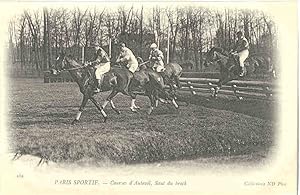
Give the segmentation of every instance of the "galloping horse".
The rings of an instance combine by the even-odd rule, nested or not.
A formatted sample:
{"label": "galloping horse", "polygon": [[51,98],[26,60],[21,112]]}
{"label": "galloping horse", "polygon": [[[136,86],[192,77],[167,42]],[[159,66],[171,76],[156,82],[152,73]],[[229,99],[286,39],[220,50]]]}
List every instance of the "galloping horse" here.
{"label": "galloping horse", "polygon": [[[206,67],[213,63],[217,63],[220,67],[220,78],[218,82],[216,87],[214,87],[213,95],[211,96],[216,97],[218,93],[218,92],[222,86],[224,84],[232,80],[239,78],[239,62],[237,58],[233,55],[219,47],[213,47],[207,54],[207,56],[204,62],[204,66]],[[245,61],[246,75],[251,73],[254,72],[255,68],[255,63],[249,63],[247,60]]]}
{"label": "galloping horse", "polygon": [[135,89],[141,89],[141,88],[145,90],[145,95],[149,97],[151,104],[148,114],[151,114],[153,110],[154,106],[158,106],[156,102],[160,99],[159,96],[163,98],[165,100],[172,100],[172,102],[176,109],[179,109],[178,105],[175,100],[174,96],[165,91],[165,86],[164,81],[161,75],[153,70],[153,69],[146,66],[145,63],[143,63],[139,65],[139,69],[133,75],[129,88],[129,92],[132,98],[132,100],[133,104],[136,98],[136,94],[134,92]]}
{"label": "galloping horse", "polygon": [[[147,75],[140,75],[140,77],[136,77],[133,80],[133,74],[125,68],[116,67],[112,67],[110,71],[104,74],[104,78],[101,87],[102,91],[112,91],[102,106],[100,106],[93,96],[95,95],[94,88],[95,82],[92,75],[91,71],[86,67],[81,65],[71,58],[71,56],[67,56],[62,52],[58,58],[57,57],[56,69],[52,70],[53,72],[58,71],[69,71],[71,76],[78,85],[83,96],[82,102],[76,117],[72,123],[73,124],[79,121],[84,108],[88,100],[91,100],[93,103],[101,113],[104,118],[105,123],[107,119],[107,115],[104,110],[104,109],[109,102],[114,111],[120,114],[120,112],[115,106],[112,100],[116,95],[120,92],[131,97],[132,98],[130,110],[135,111],[139,107],[135,105],[136,94],[132,93],[132,90],[129,89],[129,84],[130,86],[132,80],[140,82],[146,80],[142,87],[144,87],[147,93],[145,94],[150,98],[151,106],[148,114],[151,114],[155,100],[155,94],[156,90],[157,90],[164,94],[167,99],[168,95],[165,91],[164,92],[162,80],[159,75],[147,72]],[[178,107],[174,99],[174,105]]]}
{"label": "galloping horse", "polygon": [[182,67],[177,63],[169,63],[165,65],[165,70],[164,72],[167,77],[167,79],[165,79],[165,83],[171,87],[171,89],[172,89],[176,90],[173,87],[173,83],[174,81],[178,89],[179,87],[180,89],[181,85],[179,79],[182,73]]}
{"label": "galloping horse", "polygon": [[[115,106],[112,100],[112,98],[116,96],[119,92],[123,93],[125,95],[129,95],[128,91],[128,87],[133,75],[132,73],[125,69],[119,68],[113,68],[108,72],[104,74],[104,78],[101,87],[102,91],[112,91],[102,106],[97,102],[93,96],[95,95],[94,88],[94,80],[92,74],[88,68],[79,64],[75,60],[70,57],[72,56],[67,56],[62,52],[57,59],[56,66],[51,72],[60,71],[69,71],[71,76],[78,85],[80,89],[80,91],[83,95],[83,99],[80,107],[76,117],[72,123],[73,124],[79,121],[80,118],[85,106],[86,106],[88,100],[91,100],[92,102],[97,108],[101,113],[104,118],[105,123],[107,119],[107,115],[104,110],[105,106],[109,103],[114,111],[119,114],[120,112]],[[134,104],[133,107],[137,107]]]}
{"label": "galloping horse", "polygon": [[[164,81],[165,85],[168,85],[173,93],[175,93],[175,89],[174,84],[176,84],[177,88],[180,88],[181,86],[179,79],[182,74],[182,67],[177,63],[169,63],[165,65],[165,69],[164,72],[165,76],[163,76]],[[138,57],[138,60],[142,66],[141,65],[142,69],[146,64],[149,64],[149,61],[143,62],[143,59],[140,57]],[[152,68],[148,66],[146,66],[149,68]]]}

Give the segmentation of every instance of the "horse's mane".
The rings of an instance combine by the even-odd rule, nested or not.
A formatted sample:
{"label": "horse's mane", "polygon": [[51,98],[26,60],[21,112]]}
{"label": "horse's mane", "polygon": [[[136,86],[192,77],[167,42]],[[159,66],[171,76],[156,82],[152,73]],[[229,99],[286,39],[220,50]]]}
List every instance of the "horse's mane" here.
{"label": "horse's mane", "polygon": [[72,65],[81,66],[82,66],[81,63],[77,62],[74,58],[73,55],[69,54],[66,54],[65,56],[70,62],[75,63]]}
{"label": "horse's mane", "polygon": [[229,52],[224,49],[220,47],[215,47],[211,48],[211,49],[208,53],[208,54],[212,54],[213,52],[217,52],[222,54],[223,55],[228,57],[229,56]]}

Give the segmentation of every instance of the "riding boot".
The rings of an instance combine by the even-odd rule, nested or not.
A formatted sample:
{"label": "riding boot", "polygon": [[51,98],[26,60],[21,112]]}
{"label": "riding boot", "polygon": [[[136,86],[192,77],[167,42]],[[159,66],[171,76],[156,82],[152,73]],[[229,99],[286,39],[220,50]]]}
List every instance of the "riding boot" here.
{"label": "riding boot", "polygon": [[241,77],[245,76],[245,67],[244,66],[240,66],[240,72],[239,76]]}
{"label": "riding boot", "polygon": [[101,90],[101,84],[99,83],[101,83],[100,79],[97,79],[96,82],[96,87],[94,91],[94,93],[99,93]]}
{"label": "riding boot", "polygon": [[101,75],[100,79],[97,79],[96,88],[94,91],[96,93],[101,92],[101,86],[103,78],[103,75]]}

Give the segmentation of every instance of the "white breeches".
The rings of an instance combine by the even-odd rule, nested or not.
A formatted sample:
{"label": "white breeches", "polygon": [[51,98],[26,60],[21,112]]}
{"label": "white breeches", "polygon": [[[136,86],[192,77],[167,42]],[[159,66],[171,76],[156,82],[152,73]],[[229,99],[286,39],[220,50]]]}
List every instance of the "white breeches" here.
{"label": "white breeches", "polygon": [[163,61],[162,60],[160,61],[154,62],[152,67],[154,71],[155,70],[157,72],[163,72],[165,70]]}
{"label": "white breeches", "polygon": [[134,62],[129,62],[128,65],[128,70],[133,73],[137,70],[138,66],[138,62],[136,61],[132,61]]}
{"label": "white breeches", "polygon": [[96,70],[95,73],[96,79],[101,79],[101,75],[102,75],[110,70],[110,62],[106,62],[108,63],[100,63],[99,65],[95,66]]}
{"label": "white breeches", "polygon": [[244,67],[244,62],[249,55],[249,50],[244,50],[238,53],[240,65],[242,67]]}

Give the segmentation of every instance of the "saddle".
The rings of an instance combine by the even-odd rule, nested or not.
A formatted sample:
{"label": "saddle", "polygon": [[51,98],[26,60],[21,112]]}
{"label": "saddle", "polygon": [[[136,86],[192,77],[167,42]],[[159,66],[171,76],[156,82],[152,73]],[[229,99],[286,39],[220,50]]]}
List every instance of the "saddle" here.
{"label": "saddle", "polygon": [[239,66],[239,56],[235,53],[230,53],[229,57],[232,58],[236,66]]}
{"label": "saddle", "polygon": [[[101,84],[101,90],[104,87],[108,86],[106,85],[112,86],[116,84],[116,76],[113,71],[108,71],[110,72],[107,72],[102,75]],[[93,67],[91,68],[87,68],[87,69],[89,76],[88,81],[87,79],[88,84],[93,85],[91,86],[97,87],[97,81],[95,73],[95,68]]]}

